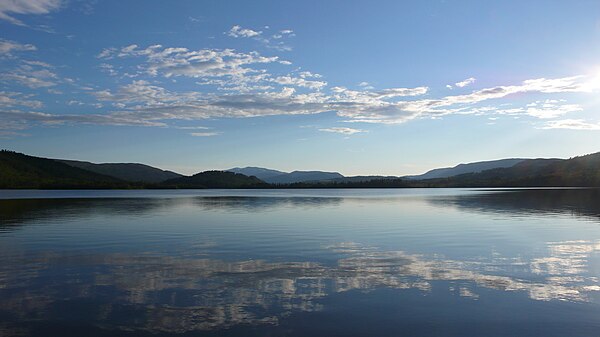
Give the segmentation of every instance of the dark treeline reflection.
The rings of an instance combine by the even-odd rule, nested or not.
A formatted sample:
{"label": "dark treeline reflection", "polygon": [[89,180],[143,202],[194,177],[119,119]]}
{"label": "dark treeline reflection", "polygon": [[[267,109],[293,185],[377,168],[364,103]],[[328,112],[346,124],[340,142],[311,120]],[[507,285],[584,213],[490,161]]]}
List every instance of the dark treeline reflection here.
{"label": "dark treeline reflection", "polygon": [[[340,197],[256,197],[238,196],[236,197],[191,197],[169,198],[105,198],[45,199],[0,199],[0,231],[31,221],[41,222],[53,220],[78,219],[96,214],[103,214],[137,216],[151,213],[163,209],[186,205],[196,207],[201,211],[220,211],[232,213],[241,212],[260,212],[284,208],[311,208],[340,205],[350,199]],[[526,215],[536,213],[561,213],[600,218],[600,189],[549,189],[535,190],[498,190],[472,194],[436,195],[419,197],[424,201],[437,207],[458,207],[463,209],[487,213],[503,213],[517,215]],[[387,201],[402,202],[402,198],[389,197]],[[367,202],[377,202],[372,199]],[[355,196],[350,200],[356,200]]]}
{"label": "dark treeline reflection", "polygon": [[78,219],[96,214],[105,215],[115,215],[138,216],[155,212],[161,209],[187,205],[195,206],[201,211],[249,212],[264,211],[285,207],[304,208],[310,208],[339,205],[344,199],[336,197],[198,197],[189,198],[184,197],[164,199],[160,198],[129,198],[43,199],[0,199],[0,231],[7,230],[30,221],[40,222],[58,220]]}
{"label": "dark treeline reflection", "polygon": [[8,229],[14,226],[32,221],[39,222],[45,222],[55,220],[59,220],[78,219],[95,214],[132,215],[140,215],[172,204],[172,201],[168,199],[135,199],[116,198],[112,199],[16,199],[0,200],[0,230],[4,229]]}
{"label": "dark treeline reflection", "polygon": [[426,199],[429,203],[435,206],[452,206],[467,210],[488,213],[497,213],[520,216],[525,216],[538,213],[551,214],[568,214],[587,217],[600,218],[600,189],[533,189],[531,190],[516,190],[492,191],[488,193],[433,197]]}

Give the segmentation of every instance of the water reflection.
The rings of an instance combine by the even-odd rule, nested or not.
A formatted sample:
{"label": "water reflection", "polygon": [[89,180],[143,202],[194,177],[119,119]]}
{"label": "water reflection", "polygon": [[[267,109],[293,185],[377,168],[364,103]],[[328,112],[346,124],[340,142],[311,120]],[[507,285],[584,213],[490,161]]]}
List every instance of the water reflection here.
{"label": "water reflection", "polygon": [[485,213],[495,213],[505,215],[517,215],[526,216],[534,214],[567,214],[596,219],[600,218],[600,189],[592,188],[588,189],[536,189],[493,191],[488,193],[432,197],[426,200],[434,206],[448,206],[457,207],[464,210],[475,211]]}
{"label": "water reflection", "polygon": [[[341,197],[287,196],[272,196],[266,197],[234,196],[193,197],[171,198],[93,198],[53,199],[0,199],[0,230],[29,221],[43,222],[54,219],[62,220],[75,219],[94,214],[132,215],[137,216],[186,204],[196,207],[201,211],[246,212],[260,212],[284,208],[296,208],[311,209],[341,205],[347,203],[377,204],[383,201],[401,203],[412,196],[402,195],[388,195],[382,198],[361,198],[359,194],[348,198]],[[583,217],[600,218],[600,189],[530,189],[528,190],[508,190],[482,191],[478,193],[435,194],[419,196],[420,201],[424,201],[436,207],[455,207],[465,210],[506,215],[559,214],[569,214]]]}
{"label": "water reflection", "polygon": [[13,226],[29,222],[42,222],[47,221],[77,219],[95,214],[101,214],[139,216],[176,206],[189,205],[196,207],[201,211],[249,212],[264,211],[285,207],[300,208],[315,208],[339,205],[344,199],[336,197],[323,198],[319,197],[191,197],[189,198],[142,198],[113,198],[101,199],[97,198],[81,199],[0,199],[0,231],[9,229]]}
{"label": "water reflection", "polygon": [[[600,237],[580,235],[578,239],[545,240],[542,249],[510,254],[467,255],[450,258],[440,254],[437,246],[428,247],[433,252],[416,254],[411,239],[421,243],[431,239],[430,229],[448,237],[453,228],[432,226],[412,219],[423,212],[445,210],[442,216],[458,212],[460,222],[466,213],[478,215],[474,225],[508,231],[480,213],[505,217],[534,215],[554,219],[555,213],[598,221],[600,196],[597,190],[528,191],[491,193],[373,198],[313,197],[223,197],[119,199],[44,199],[0,200],[0,336],[32,335],[31,326],[48,322],[80,324],[100,330],[106,335],[216,332],[243,327],[276,327],[296,314],[325,314],[340,296],[356,297],[363,294],[376,304],[383,300],[368,295],[382,289],[394,291],[399,302],[404,294],[415,292],[422,298],[453,298],[490,307],[489,296],[512,296],[515,307],[530,302],[547,305],[552,314],[561,313],[560,304],[576,306],[598,305],[600,301],[599,271]],[[84,226],[91,216],[124,226],[133,226],[132,233],[141,237],[131,248],[117,243],[113,232],[105,233],[103,226]],[[304,238],[302,234],[321,244],[312,255],[301,254],[291,245]],[[59,239],[39,240],[44,246],[38,247],[29,242],[39,231],[31,223],[59,229],[46,231]],[[84,243],[68,250],[61,246],[65,238],[78,238]],[[376,219],[356,226],[354,216],[362,212],[381,212],[360,219]],[[292,225],[270,227],[262,221],[274,218]],[[236,238],[231,228],[254,235],[251,244],[248,237]],[[295,232],[295,217],[304,217],[306,226]],[[449,219],[426,215],[419,220],[445,222]],[[331,222],[332,213],[349,222],[339,225]],[[369,231],[381,231],[370,241],[363,237]],[[331,225],[326,234],[314,221]],[[266,213],[282,211],[285,216],[273,217]],[[389,249],[389,235],[399,243]],[[459,246],[471,244],[459,235]],[[239,255],[240,246],[253,251]],[[101,241],[94,249],[84,246]],[[350,236],[353,240],[343,241],[336,238]],[[222,227],[239,221],[238,227]],[[196,235],[192,240],[185,240],[189,233]],[[496,235],[492,230],[479,235]],[[149,245],[154,239],[163,245]],[[127,223],[123,218],[139,220]],[[153,228],[148,224],[157,217]]]}
{"label": "water reflection", "polygon": [[425,293],[432,291],[432,282],[446,281],[449,291],[458,291],[458,295],[478,299],[478,289],[485,288],[508,292],[524,292],[533,300],[589,301],[591,292],[600,291],[597,277],[584,276],[587,258],[600,250],[600,242],[577,241],[550,243],[552,255],[526,262],[514,260],[514,264],[528,267],[532,273],[543,276],[536,281],[501,275],[505,270],[486,271],[487,267],[498,265],[497,261],[458,261],[439,259],[397,251],[383,251],[353,243],[343,243],[327,247],[331,251],[342,256],[333,267],[313,262],[272,262],[256,260],[230,262],[214,259],[187,259],[169,256],[114,254],[98,254],[87,256],[66,256],[49,253],[19,259],[19,264],[5,266],[0,273],[1,316],[18,317],[19,321],[34,320],[44,314],[56,318],[84,315],[86,320],[114,329],[131,329],[152,332],[182,332],[226,328],[241,324],[276,324],[290,313],[320,311],[323,307],[319,300],[331,294],[353,290],[368,291],[379,288],[418,289]]}

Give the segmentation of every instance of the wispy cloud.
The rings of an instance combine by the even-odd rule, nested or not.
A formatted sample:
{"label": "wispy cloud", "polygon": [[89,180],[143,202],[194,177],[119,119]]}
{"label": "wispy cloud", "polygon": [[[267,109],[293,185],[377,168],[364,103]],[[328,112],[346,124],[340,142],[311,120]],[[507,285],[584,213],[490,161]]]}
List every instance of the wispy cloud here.
{"label": "wispy cloud", "polygon": [[1,75],[0,78],[3,82],[12,82],[34,89],[55,86],[58,79],[57,74],[48,69],[49,65],[42,62],[25,62],[18,67]]}
{"label": "wispy cloud", "polygon": [[271,37],[273,39],[281,39],[287,37],[291,37],[295,36],[295,34],[292,30],[286,29],[288,30],[282,30],[277,33],[273,34]]}
{"label": "wispy cloud", "polygon": [[319,90],[326,86],[328,82],[321,81],[308,80],[302,77],[293,77],[289,75],[285,76],[280,76],[272,79],[272,81],[281,85],[295,86],[302,87]]}
{"label": "wispy cloud", "polygon": [[14,52],[29,51],[34,51],[38,49],[32,44],[21,44],[21,43],[5,39],[0,39],[0,57],[5,56],[12,56]]}
{"label": "wispy cloud", "polygon": [[269,57],[261,56],[258,52],[242,53],[229,49],[222,50],[210,49],[190,50],[186,48],[166,48],[160,45],[153,45],[141,50],[137,45],[133,44],[119,49],[113,48],[104,49],[97,57],[103,59],[109,60],[115,57],[121,58],[132,57],[142,57],[146,59],[145,64],[139,66],[146,75],[154,76],[161,75],[167,78],[181,76],[198,78],[241,77],[251,74],[260,75],[260,71],[251,67],[254,65],[272,63],[278,61],[279,57],[275,56]]}
{"label": "wispy cloud", "polygon": [[[529,79],[513,85],[502,85],[474,90],[469,93],[439,96],[427,86],[386,88],[375,90],[368,82],[360,82],[356,91],[342,86],[330,87],[321,74],[300,68],[291,69],[276,55],[264,55],[256,51],[243,52],[230,49],[193,49],[155,45],[144,47],[133,44],[127,46],[106,48],[98,54],[100,70],[112,76],[116,85],[102,88],[89,88],[85,90],[98,101],[90,103],[85,99],[70,97],[63,100],[86,102],[81,107],[103,108],[103,113],[62,114],[58,110],[51,114],[28,110],[40,109],[42,104],[33,97],[13,93],[0,96],[0,104],[7,108],[1,115],[20,125],[29,123],[40,124],[83,123],[109,125],[168,126],[185,121],[205,120],[211,118],[242,118],[281,115],[317,114],[327,112],[335,112],[344,122],[361,123],[396,124],[412,120],[458,114],[497,115],[516,115],[539,119],[556,118],[583,110],[580,105],[567,103],[558,96],[569,93],[590,93],[598,90],[598,81],[586,76],[574,76],[550,79],[545,78]],[[0,75],[0,80],[31,89],[41,89],[45,92],[58,84],[68,84],[68,80],[54,73],[58,70],[43,62],[19,60],[16,68]],[[495,102],[516,94],[526,95],[532,93],[537,100],[526,106],[509,109]],[[334,132],[349,135],[365,131],[358,128],[322,128],[322,132]],[[196,132],[197,136],[210,136],[216,132]],[[5,47],[8,52],[20,49],[15,47]],[[549,95],[548,99],[539,99],[540,94]],[[236,34],[242,34],[243,28],[239,27]],[[29,103],[19,104],[19,99]]]}
{"label": "wispy cloud", "polygon": [[358,83],[358,86],[364,89],[365,90],[371,90],[375,88],[369,83],[365,81]]}
{"label": "wispy cloud", "polygon": [[24,107],[38,109],[44,105],[41,101],[32,99],[33,95],[29,94],[30,95],[14,92],[0,91],[0,108],[9,108],[21,106]]}
{"label": "wispy cloud", "polygon": [[[269,36],[268,34],[263,34],[263,31],[253,30],[254,29],[243,28],[239,25],[235,25],[228,31],[224,33],[230,37],[237,38],[250,38],[262,43],[265,47],[276,50],[281,51],[289,51],[293,49],[282,40],[287,38],[294,37],[295,33],[291,30],[287,29],[285,30],[281,30],[278,32]],[[270,28],[267,26],[263,27],[268,30]]]}
{"label": "wispy cloud", "polygon": [[455,86],[461,88],[462,88],[474,83],[476,80],[475,78],[471,77],[462,81],[455,83]]}
{"label": "wispy cloud", "polygon": [[362,133],[367,132],[367,131],[359,129],[350,128],[346,127],[333,127],[329,128],[322,128],[318,130],[324,132],[337,133],[347,135],[352,135],[358,133]]}
{"label": "wispy cloud", "polygon": [[227,32],[227,36],[228,35],[235,38],[249,38],[258,36],[262,34],[262,31],[256,31],[251,29],[243,28],[239,25],[235,25]]}
{"label": "wispy cloud", "polygon": [[562,120],[548,121],[541,129],[560,129],[581,130],[600,130],[600,122],[590,122],[580,119],[566,119]]}
{"label": "wispy cloud", "polygon": [[220,135],[220,133],[218,132],[194,132],[189,134],[195,137],[210,137]]}
{"label": "wispy cloud", "polygon": [[584,110],[581,105],[575,104],[565,104],[563,100],[548,100],[542,101],[537,101],[527,105],[527,108],[525,109],[525,113],[530,116],[543,119],[547,119],[559,117],[566,114]]}
{"label": "wispy cloud", "polygon": [[64,2],[60,0],[0,0],[0,20],[4,20],[13,24],[23,26],[27,25],[13,16],[16,14],[24,15],[29,14],[47,14],[60,8]]}

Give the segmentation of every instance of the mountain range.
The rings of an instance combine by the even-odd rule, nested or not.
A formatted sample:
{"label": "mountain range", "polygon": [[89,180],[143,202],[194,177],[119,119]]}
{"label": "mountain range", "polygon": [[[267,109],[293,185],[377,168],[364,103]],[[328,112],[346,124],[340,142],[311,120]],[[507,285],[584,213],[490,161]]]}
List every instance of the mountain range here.
{"label": "mountain range", "polygon": [[109,163],[99,164],[81,161],[34,157],[2,149],[0,153],[0,188],[30,188],[34,189],[95,188],[270,188],[389,187],[514,187],[537,186],[600,186],[600,153],[566,159],[525,159],[515,158],[462,164],[452,167],[431,170],[423,174],[403,177],[389,176],[360,176],[346,177],[337,172],[309,171],[299,171],[287,172],[257,167],[234,168],[223,171],[207,171],[188,176],[138,163]]}
{"label": "mountain range", "polygon": [[247,176],[254,176],[270,184],[287,184],[303,182],[313,182],[338,179],[344,178],[344,176],[337,172],[309,171],[301,171],[285,172],[269,169],[257,167],[249,167],[241,168],[237,167],[232,169],[226,170],[227,171],[246,175]]}
{"label": "mountain range", "polygon": [[506,168],[511,167],[527,159],[502,159],[500,160],[484,161],[457,165],[453,167],[434,169],[420,175],[404,176],[404,178],[416,180],[428,179],[445,178],[470,173],[478,173],[487,170],[499,168]]}

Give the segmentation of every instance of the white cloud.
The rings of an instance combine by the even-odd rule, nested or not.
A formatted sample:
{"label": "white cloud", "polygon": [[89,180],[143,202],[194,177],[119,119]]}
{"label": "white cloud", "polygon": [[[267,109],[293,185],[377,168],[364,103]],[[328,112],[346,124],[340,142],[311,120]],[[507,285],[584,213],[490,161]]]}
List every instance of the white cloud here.
{"label": "white cloud", "polygon": [[115,48],[106,48],[102,50],[96,57],[100,59],[108,59],[112,58],[116,50]]}
{"label": "white cloud", "polygon": [[551,100],[547,100],[543,102],[538,102],[539,106],[530,106],[526,108],[526,114],[530,116],[539,118],[544,119],[554,118],[559,117],[566,114],[584,110],[581,106],[577,104],[557,104]]}
{"label": "white cloud", "polygon": [[26,51],[34,51],[38,49],[33,45],[31,44],[23,44],[13,41],[5,39],[0,39],[0,56],[4,55],[5,56],[11,56],[13,52]]}
{"label": "white cloud", "polygon": [[376,89],[371,85],[370,84],[370,83],[364,81],[362,82],[361,82],[357,85],[359,86],[365,90],[371,90]]}
{"label": "white cloud", "polygon": [[299,73],[298,72],[298,77],[299,76],[302,78],[320,78],[324,77],[322,75],[317,73],[313,73],[309,71],[303,71]]}
{"label": "white cloud", "polygon": [[288,37],[294,37],[295,35],[295,33],[291,30],[280,30],[279,32],[271,36],[272,39],[280,39]]}
{"label": "white cloud", "polygon": [[187,48],[165,48],[160,45],[155,45],[140,50],[136,44],[119,49],[104,49],[97,58],[108,59],[116,56],[120,58],[131,57],[142,57],[146,59],[145,64],[138,66],[147,74],[154,76],[161,75],[165,77],[172,77],[181,76],[198,78],[207,77],[240,77],[247,74],[261,72],[251,66],[277,62],[278,56],[268,57],[262,56],[258,52],[240,53],[230,49],[221,50],[213,49],[188,50]]}
{"label": "white cloud", "polygon": [[171,126],[176,129],[189,130],[206,130],[211,129],[210,127],[200,126]]}
{"label": "white cloud", "polygon": [[27,64],[23,64],[13,70],[0,75],[0,79],[5,82],[12,82],[34,89],[55,86],[58,79],[57,74],[47,69],[46,64],[40,65],[33,63],[36,65]]}
{"label": "white cloud", "polygon": [[[176,119],[189,120],[211,118],[231,118],[279,115],[312,114],[333,111],[350,122],[357,122],[391,124],[401,123],[417,118],[434,118],[438,116],[453,114],[501,114],[526,115],[538,118],[549,118],[580,110],[580,106],[556,101],[540,101],[538,106],[510,109],[499,109],[495,107],[478,107],[473,105],[488,100],[504,98],[510,94],[532,92],[561,92],[588,91],[588,86],[583,78],[577,77],[558,79],[526,80],[522,85],[502,86],[475,91],[471,94],[448,96],[437,99],[408,99],[428,93],[428,87],[404,88],[391,88],[377,91],[363,90],[352,90],[342,87],[332,87],[328,93],[315,87],[305,89],[318,91],[308,93],[298,92],[288,85],[298,84],[301,77],[295,79],[278,80],[283,87],[278,90],[274,88],[268,88],[263,91],[244,91],[242,86],[227,94],[191,92],[172,92],[160,86],[151,84],[146,81],[135,81],[114,91],[99,91],[95,94],[99,100],[122,104],[120,111],[113,113],[122,118],[138,119],[152,122]],[[252,80],[258,83],[279,79],[263,72],[260,78]],[[218,82],[214,85],[229,85],[230,82]]]}
{"label": "white cloud", "polygon": [[30,108],[41,108],[44,104],[40,101],[31,99],[32,95],[25,95],[20,93],[12,92],[0,91],[0,108],[7,108],[19,106],[22,106]]}
{"label": "white cloud", "polygon": [[475,78],[471,77],[462,81],[455,83],[456,86],[462,88],[467,86],[475,82],[476,80]]}
{"label": "white cloud", "polygon": [[29,126],[36,123],[48,125],[73,124],[90,124],[99,125],[128,126],[158,126],[163,127],[167,126],[165,123],[130,118],[130,116],[121,116],[117,114],[103,115],[105,114],[54,114],[31,111],[9,110],[0,110],[0,119],[9,123],[21,123]]}
{"label": "white cloud", "polygon": [[243,37],[244,38],[249,38],[258,36],[262,34],[262,31],[257,31],[250,29],[243,28],[239,25],[235,25],[228,31],[227,35],[237,38]]}
{"label": "white cloud", "polygon": [[280,76],[272,79],[272,81],[281,85],[292,85],[302,87],[311,88],[309,89],[319,90],[326,86],[328,82],[320,81],[315,81],[307,80],[303,78],[292,77],[288,75],[289,76]]}
{"label": "white cloud", "polygon": [[45,68],[53,68],[55,67],[45,62],[40,61],[22,60],[23,63],[31,66],[35,66]]}
{"label": "white cloud", "polygon": [[543,101],[536,101],[528,104],[524,107],[501,109],[490,107],[487,108],[487,112],[491,112],[499,114],[516,116],[519,115],[525,115],[541,119],[547,119],[559,117],[566,114],[583,110],[583,106],[576,104],[566,104],[564,100],[554,100],[548,99]]}
{"label": "white cloud", "polygon": [[318,130],[320,131],[334,133],[338,133],[346,135],[354,135],[352,134],[367,132],[367,131],[359,129],[350,128],[346,127],[333,127],[329,128],[322,128]]}
{"label": "white cloud", "polygon": [[15,14],[25,15],[28,14],[47,14],[60,8],[63,2],[60,0],[0,0],[0,20],[4,20],[17,25],[26,26],[23,22],[13,16]]}
{"label": "white cloud", "polygon": [[[260,31],[244,28],[238,25],[234,25],[229,31],[225,32],[226,35],[236,38],[250,38],[255,40],[261,43],[266,47],[272,49],[280,51],[290,51],[293,49],[285,43],[282,39],[291,37],[295,36],[292,30],[282,30],[275,34],[268,36],[268,37],[263,34],[263,31]],[[269,26],[263,27],[268,30]]]}
{"label": "white cloud", "polygon": [[[282,63],[278,56],[264,56],[257,52],[240,52],[230,49],[209,49],[191,50],[187,48],[156,45],[145,47],[132,44],[125,47],[104,49],[98,56],[101,60],[100,68],[110,74],[118,68],[120,74],[130,73],[138,78],[126,84],[108,89],[97,88],[88,93],[113,111],[84,116],[56,114],[42,117],[38,115],[18,115],[24,119],[40,123],[94,123],[116,125],[164,126],[172,122],[201,120],[211,118],[238,118],[280,115],[315,114],[332,111],[347,122],[362,123],[396,124],[419,118],[438,118],[443,115],[460,114],[495,115],[502,114],[540,118],[554,118],[582,110],[581,106],[558,100],[542,100],[521,108],[505,109],[501,104],[496,107],[491,103],[482,107],[480,103],[507,98],[511,95],[533,93],[550,95],[553,99],[561,93],[592,92],[598,88],[593,79],[583,76],[576,76],[553,79],[530,79],[516,85],[497,86],[473,91],[466,94],[433,97],[426,86],[407,88],[403,87],[375,90],[366,82],[359,83],[359,89],[353,90],[343,87],[329,87],[320,74],[298,68],[292,71],[277,72],[282,66],[270,64]],[[36,61],[22,64],[18,69],[0,76],[5,81],[12,81],[34,89],[51,87],[57,83],[66,83],[68,79],[59,79],[45,63]],[[325,128],[320,131],[352,134],[364,130],[348,128]],[[187,80],[191,85],[213,86],[184,91],[180,89]],[[5,100],[16,110],[15,96],[8,96]],[[177,78],[177,85],[172,83]],[[125,77],[120,77],[118,83]]]}
{"label": "white cloud", "polygon": [[[392,102],[387,99],[382,101],[383,95],[362,91],[355,92],[342,88],[331,88],[338,93],[336,101],[347,103],[336,107],[339,115],[346,117],[352,122],[361,122],[390,124],[401,123],[420,117],[432,117],[444,115],[477,113],[482,111],[472,105],[488,100],[505,98],[510,95],[520,93],[540,93],[549,94],[577,92],[588,93],[597,89],[594,79],[582,76],[572,76],[563,78],[551,79],[540,78],[522,81],[522,85],[500,86],[478,90],[469,94],[448,96],[438,99],[424,99],[407,101],[403,100]],[[575,106],[567,106],[558,111],[565,113],[579,109]],[[419,95],[419,88],[413,88],[408,91]],[[540,117],[543,112],[531,110],[531,115],[536,114]],[[363,104],[348,104],[348,101]]]}
{"label": "white cloud", "polygon": [[195,137],[208,137],[220,135],[220,133],[218,132],[194,132],[189,134]]}
{"label": "white cloud", "polygon": [[81,101],[75,100],[70,100],[65,103],[70,106],[77,105],[82,106],[80,105],[85,105],[85,103]]}
{"label": "white cloud", "polygon": [[549,121],[541,128],[546,129],[561,129],[582,130],[600,130],[600,122],[598,123],[588,122],[584,120],[580,119],[566,119],[562,120]]}

